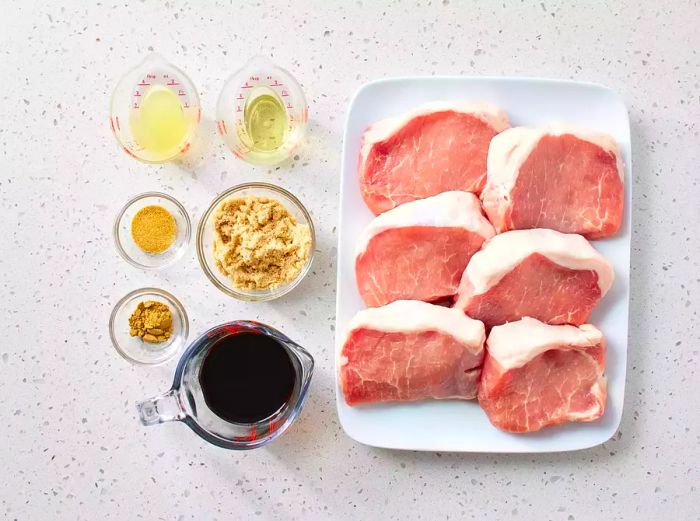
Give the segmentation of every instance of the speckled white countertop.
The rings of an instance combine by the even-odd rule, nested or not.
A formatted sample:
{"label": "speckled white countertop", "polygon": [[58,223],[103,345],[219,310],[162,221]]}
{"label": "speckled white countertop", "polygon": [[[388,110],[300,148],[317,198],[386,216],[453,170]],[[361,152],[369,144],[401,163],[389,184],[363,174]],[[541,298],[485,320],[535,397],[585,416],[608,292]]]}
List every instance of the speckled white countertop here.
{"label": "speckled white countertop", "polygon": [[[0,345],[0,463],[0,517],[7,519],[165,519],[469,519],[614,520],[698,519],[699,512],[700,418],[698,392],[700,269],[699,203],[700,9],[697,2],[538,2],[322,2],[250,2],[125,2],[5,3],[0,21],[0,251],[0,318],[5,338]],[[343,433],[336,418],[333,388],[333,356],[337,201],[342,130],[348,100],[362,83],[379,77],[417,74],[526,75],[602,82],[621,93],[629,107],[633,137],[634,189],[630,357],[624,416],[619,432],[603,446],[572,453],[530,456],[394,452],[359,446]],[[318,362],[309,400],[297,426],[267,449],[235,454],[206,444],[182,424],[140,427],[133,402],[168,389],[175,362],[159,368],[133,367],[112,349],[105,327],[113,304],[127,292],[147,284],[165,288],[181,298],[191,317],[191,338],[207,327],[230,319],[253,318],[279,327],[312,352]],[[193,247],[177,266],[160,274],[136,271],[117,256],[110,232],[116,210],[134,193],[162,189],[181,199],[195,220],[219,190],[248,179],[275,182],[296,193],[313,213],[319,238],[313,274],[287,298],[267,304],[243,304],[223,296],[200,273]],[[108,98],[118,77],[153,47],[187,71],[200,90],[209,145],[202,162],[190,169],[139,164],[117,148],[108,125]],[[253,168],[235,159],[220,142],[211,122],[222,81],[251,55],[262,52],[293,72],[304,86],[310,105],[310,141],[289,166],[270,170]]]}

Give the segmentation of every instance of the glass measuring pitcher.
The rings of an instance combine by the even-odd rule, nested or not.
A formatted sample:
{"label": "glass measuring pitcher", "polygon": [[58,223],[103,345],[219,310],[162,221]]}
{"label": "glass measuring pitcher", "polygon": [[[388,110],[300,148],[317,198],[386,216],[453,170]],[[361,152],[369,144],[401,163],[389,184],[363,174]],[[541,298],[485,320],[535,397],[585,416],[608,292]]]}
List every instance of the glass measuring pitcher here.
{"label": "glass measuring pitcher", "polygon": [[262,165],[275,165],[292,156],[302,141],[305,134],[308,117],[308,108],[304,94],[299,84],[289,72],[275,65],[263,56],[255,56],[227,80],[219,97],[217,105],[217,130],[227,145],[237,157],[250,163]]}
{"label": "glass measuring pitcher", "polygon": [[[217,326],[204,333],[192,343],[183,355],[177,367],[172,388],[164,394],[138,403],[137,408],[142,425],[146,426],[172,421],[181,421],[188,425],[194,432],[207,441],[222,448],[242,450],[251,449],[266,445],[285,432],[297,417],[305,401],[313,370],[314,362],[312,357],[306,350],[272,327],[252,321],[236,321]],[[221,405],[222,400],[231,400],[232,396],[220,395],[212,399],[212,395],[207,393],[207,364],[214,364],[216,372],[226,374],[226,364],[222,364],[219,358],[206,362],[221,341],[240,335],[260,335],[279,344],[288,357],[294,377],[288,398],[278,409],[262,419],[233,421],[224,418],[212,410]],[[247,396],[243,390],[242,400],[254,402],[255,396]],[[260,383],[266,387],[274,381]]]}
{"label": "glass measuring pitcher", "polygon": [[117,140],[126,152],[139,160],[150,163],[162,163],[176,158],[186,152],[190,147],[201,117],[200,101],[195,87],[183,71],[168,62],[158,54],[152,53],[145,58],[143,62],[126,73],[119,81],[112,95],[110,105],[110,121],[112,130]]}

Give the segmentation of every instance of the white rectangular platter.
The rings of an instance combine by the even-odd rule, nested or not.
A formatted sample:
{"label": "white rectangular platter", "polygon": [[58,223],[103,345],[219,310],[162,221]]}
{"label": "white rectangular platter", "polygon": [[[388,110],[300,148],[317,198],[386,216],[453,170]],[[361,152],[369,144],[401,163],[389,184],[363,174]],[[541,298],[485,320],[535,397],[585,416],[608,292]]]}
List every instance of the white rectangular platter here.
{"label": "white rectangular platter", "polygon": [[[336,393],[337,411],[343,428],[349,436],[361,443],[378,447],[413,450],[518,453],[568,451],[594,446],[608,440],[616,431],[622,415],[627,355],[631,218],[631,156],[629,122],[625,105],[616,93],[599,85],[545,79],[469,77],[409,77],[381,80],[366,84],[357,92],[348,109],[343,145],[338,256],[336,335]],[[616,278],[612,288],[592,314],[590,322],[602,329],[608,343],[607,365],[608,399],[604,416],[597,422],[568,424],[529,434],[511,434],[500,431],[491,425],[476,401],[429,401],[414,403],[398,403],[348,407],[338,386],[337,358],[350,318],[364,306],[356,288],[354,265],[356,240],[362,229],[373,217],[361,198],[357,173],[362,132],[371,124],[383,118],[401,113],[419,104],[438,100],[489,101],[500,106],[507,112],[512,126],[534,126],[555,121],[569,123],[609,133],[618,141],[625,166],[625,205],[623,225],[617,236],[606,241],[595,241],[594,245],[614,266]]]}

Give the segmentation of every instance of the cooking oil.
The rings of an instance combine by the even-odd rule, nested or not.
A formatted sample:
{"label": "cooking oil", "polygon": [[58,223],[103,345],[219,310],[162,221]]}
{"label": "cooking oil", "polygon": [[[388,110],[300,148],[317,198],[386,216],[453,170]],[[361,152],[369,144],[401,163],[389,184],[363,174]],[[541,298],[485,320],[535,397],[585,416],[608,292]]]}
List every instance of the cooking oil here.
{"label": "cooking oil", "polygon": [[266,152],[275,150],[284,144],[286,139],[289,125],[287,111],[283,102],[274,90],[264,86],[258,86],[251,93],[246,102],[243,115],[245,131],[248,136],[241,136],[252,150]]}
{"label": "cooking oil", "polygon": [[144,159],[155,162],[164,161],[173,157],[179,153],[188,132],[188,126],[185,114],[177,93],[163,85],[154,85],[143,94],[138,108],[133,109],[130,116],[130,127],[135,140],[142,149]]}

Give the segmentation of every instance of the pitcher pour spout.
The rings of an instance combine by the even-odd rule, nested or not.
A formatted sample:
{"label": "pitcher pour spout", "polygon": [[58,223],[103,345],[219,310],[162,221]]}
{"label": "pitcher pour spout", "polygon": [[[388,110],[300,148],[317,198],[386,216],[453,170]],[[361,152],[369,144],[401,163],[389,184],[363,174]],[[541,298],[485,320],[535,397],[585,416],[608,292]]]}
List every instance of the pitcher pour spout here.
{"label": "pitcher pour spout", "polygon": [[163,394],[137,403],[136,405],[141,423],[146,426],[158,424],[173,421],[180,421],[184,419],[186,415],[180,399],[178,390],[172,389]]}

